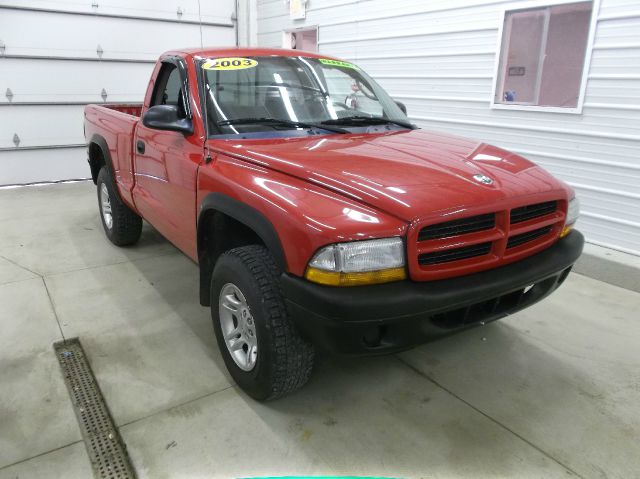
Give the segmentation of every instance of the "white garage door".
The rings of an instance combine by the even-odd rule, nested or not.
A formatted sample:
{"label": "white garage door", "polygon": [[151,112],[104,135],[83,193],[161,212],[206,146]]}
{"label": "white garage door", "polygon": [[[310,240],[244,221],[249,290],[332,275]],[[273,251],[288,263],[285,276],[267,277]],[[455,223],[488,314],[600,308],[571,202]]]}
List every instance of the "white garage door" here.
{"label": "white garage door", "polygon": [[87,103],[114,102],[142,102],[155,59],[164,51],[184,47],[236,45],[236,36],[233,20],[235,0],[181,0],[177,2],[169,0],[68,0],[62,1],[25,0],[18,2],[0,2],[0,185],[80,178],[88,177],[83,131],[83,108]]}

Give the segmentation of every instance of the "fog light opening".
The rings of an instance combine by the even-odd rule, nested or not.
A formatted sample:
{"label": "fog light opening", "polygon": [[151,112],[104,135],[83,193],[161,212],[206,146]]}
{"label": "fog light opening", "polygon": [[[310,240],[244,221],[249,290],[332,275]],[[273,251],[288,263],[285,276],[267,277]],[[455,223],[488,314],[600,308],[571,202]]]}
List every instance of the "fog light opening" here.
{"label": "fog light opening", "polygon": [[385,326],[379,326],[373,327],[368,329],[363,336],[363,340],[364,344],[368,347],[380,347],[381,343],[384,332]]}

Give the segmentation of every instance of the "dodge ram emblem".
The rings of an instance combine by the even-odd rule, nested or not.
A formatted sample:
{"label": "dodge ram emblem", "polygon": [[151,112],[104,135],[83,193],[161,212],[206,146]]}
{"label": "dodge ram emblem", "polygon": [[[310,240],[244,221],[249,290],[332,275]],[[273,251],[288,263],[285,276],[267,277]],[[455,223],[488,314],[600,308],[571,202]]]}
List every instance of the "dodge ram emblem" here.
{"label": "dodge ram emblem", "polygon": [[484,184],[489,185],[493,184],[493,179],[485,175],[481,174],[477,174],[472,177],[478,182]]}

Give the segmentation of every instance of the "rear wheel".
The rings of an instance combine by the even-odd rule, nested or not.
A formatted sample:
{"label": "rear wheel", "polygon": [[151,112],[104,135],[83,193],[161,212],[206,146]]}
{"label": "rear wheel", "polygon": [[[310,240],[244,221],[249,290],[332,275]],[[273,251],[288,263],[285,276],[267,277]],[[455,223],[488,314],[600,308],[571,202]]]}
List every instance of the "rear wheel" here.
{"label": "rear wheel", "polygon": [[278,270],[271,255],[264,246],[252,245],[233,249],[223,254],[216,263],[211,282],[211,313],[218,344],[227,368],[236,383],[248,394],[258,400],[274,399],[295,391],[306,383],[311,374],[314,356],[314,347],[303,339],[289,319],[279,286]]}
{"label": "rear wheel", "polygon": [[97,178],[97,189],[100,214],[104,230],[106,235],[113,244],[120,246],[124,246],[136,243],[140,237],[142,229],[142,219],[121,200],[118,194],[113,180],[106,167],[102,167]]}

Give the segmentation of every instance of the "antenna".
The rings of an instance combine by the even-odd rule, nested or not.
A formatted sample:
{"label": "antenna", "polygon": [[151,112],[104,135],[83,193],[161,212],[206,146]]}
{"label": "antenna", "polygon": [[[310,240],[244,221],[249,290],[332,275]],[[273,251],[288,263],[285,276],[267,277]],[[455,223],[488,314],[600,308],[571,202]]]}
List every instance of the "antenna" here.
{"label": "antenna", "polygon": [[200,36],[201,48],[203,48],[203,39],[202,24],[202,20],[201,9],[200,0],[198,0],[198,14],[199,26]]}

